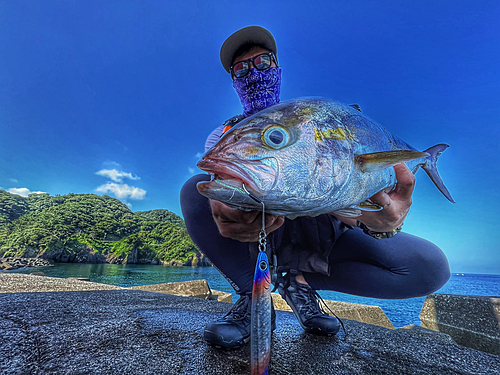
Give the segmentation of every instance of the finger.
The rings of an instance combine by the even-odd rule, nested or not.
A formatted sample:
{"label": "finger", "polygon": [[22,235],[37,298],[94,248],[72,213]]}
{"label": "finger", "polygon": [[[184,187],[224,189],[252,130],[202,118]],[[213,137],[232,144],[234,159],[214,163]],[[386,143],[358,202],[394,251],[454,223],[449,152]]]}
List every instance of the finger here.
{"label": "finger", "polygon": [[218,226],[220,234],[224,237],[233,239],[238,240],[242,242],[250,242],[257,241],[259,233],[261,229],[260,227],[256,228],[257,227],[250,227],[246,225],[239,223],[232,223],[230,224],[226,224]]}
{"label": "finger", "polygon": [[371,201],[383,207],[383,209],[387,209],[391,204],[392,202],[391,198],[388,194],[383,191],[380,191],[370,198]]}
{"label": "finger", "polygon": [[284,224],[285,218],[282,216],[274,216],[276,217],[272,218],[272,221],[268,222],[266,217],[266,231],[268,234],[276,230]]}
{"label": "finger", "polygon": [[256,211],[244,211],[236,210],[240,212],[237,216],[238,220],[246,224],[251,224],[256,222],[261,216],[260,212]]}
{"label": "finger", "polygon": [[232,208],[221,202],[213,200],[211,200],[210,203],[213,215],[219,219],[225,222],[236,222],[249,224],[254,222],[259,215],[259,211],[245,211]]}
{"label": "finger", "polygon": [[394,168],[396,175],[397,182],[395,190],[390,193],[389,192],[390,196],[396,198],[400,200],[406,200],[411,199],[412,194],[414,190],[415,184],[415,177],[413,174],[404,163],[394,166]]}

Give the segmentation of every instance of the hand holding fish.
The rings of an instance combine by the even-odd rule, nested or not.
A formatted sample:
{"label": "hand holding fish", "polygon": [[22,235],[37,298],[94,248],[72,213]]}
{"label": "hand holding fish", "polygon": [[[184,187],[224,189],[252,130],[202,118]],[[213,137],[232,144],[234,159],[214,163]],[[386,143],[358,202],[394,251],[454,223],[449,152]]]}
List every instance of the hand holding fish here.
{"label": "hand holding fish", "polygon": [[369,199],[384,208],[380,211],[363,211],[361,216],[357,218],[349,218],[336,215],[340,220],[349,225],[356,226],[356,221],[359,220],[371,230],[375,232],[390,232],[401,226],[404,222],[412,204],[412,195],[415,185],[415,177],[405,164],[399,164],[394,166],[397,181],[396,188],[388,193],[381,191]]}
{"label": "hand holding fish", "polygon": [[[262,213],[258,211],[245,211],[231,208],[223,203],[215,200],[210,200],[210,204],[213,216],[220,233],[224,237],[231,238],[243,242],[258,242],[259,234],[262,228]],[[284,217],[271,214],[265,214],[266,232],[271,233],[280,227],[284,222]]]}

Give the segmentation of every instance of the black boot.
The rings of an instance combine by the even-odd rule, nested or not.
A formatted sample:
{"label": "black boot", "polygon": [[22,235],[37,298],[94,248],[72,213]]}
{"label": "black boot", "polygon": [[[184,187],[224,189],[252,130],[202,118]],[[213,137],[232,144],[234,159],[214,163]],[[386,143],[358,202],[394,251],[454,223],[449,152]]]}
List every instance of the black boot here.
{"label": "black boot", "polygon": [[318,293],[308,285],[297,282],[293,274],[288,273],[285,277],[281,279],[278,288],[280,294],[287,303],[292,309],[302,327],[306,332],[321,335],[331,336],[336,334],[339,330],[341,324],[337,318],[329,315],[319,306],[318,300],[322,300]]}
{"label": "black boot", "polygon": [[[241,295],[237,302],[233,306],[231,310],[222,318],[216,322],[211,323],[206,326],[204,330],[204,338],[209,344],[218,347],[231,348],[239,348],[248,343],[250,339],[251,321],[251,293]],[[274,331],[276,327],[276,314],[271,300],[271,330]]]}

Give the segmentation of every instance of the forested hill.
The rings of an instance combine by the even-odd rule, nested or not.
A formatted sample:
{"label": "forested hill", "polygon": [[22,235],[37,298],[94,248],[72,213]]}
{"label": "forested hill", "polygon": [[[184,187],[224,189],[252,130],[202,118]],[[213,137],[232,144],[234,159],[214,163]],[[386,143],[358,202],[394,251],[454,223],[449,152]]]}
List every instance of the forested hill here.
{"label": "forested hill", "polygon": [[114,263],[141,263],[203,265],[202,257],[187,233],[184,222],[179,216],[165,209],[160,209],[151,211],[133,212],[119,200],[106,195],[100,196],[92,194],[70,194],[62,196],[51,196],[47,194],[31,194],[26,198],[0,190],[0,257],[14,256],[29,257],[41,256],[46,259],[65,262]]}

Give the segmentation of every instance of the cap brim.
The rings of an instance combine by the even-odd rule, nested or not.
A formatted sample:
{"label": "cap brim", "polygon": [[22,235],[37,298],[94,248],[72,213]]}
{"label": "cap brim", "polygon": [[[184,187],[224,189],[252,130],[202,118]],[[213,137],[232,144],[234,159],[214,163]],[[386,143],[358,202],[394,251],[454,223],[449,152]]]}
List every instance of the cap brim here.
{"label": "cap brim", "polygon": [[225,70],[229,73],[232,61],[235,53],[240,47],[246,44],[253,44],[260,45],[273,52],[277,59],[277,49],[275,40],[272,34],[265,28],[258,26],[248,26],[237,31],[228,37],[221,47],[220,54],[221,62]]}

